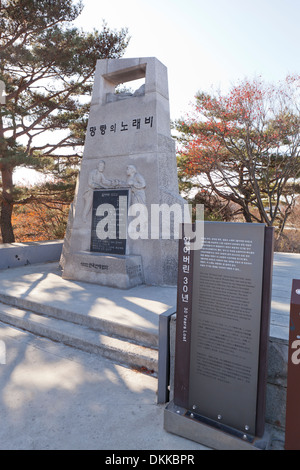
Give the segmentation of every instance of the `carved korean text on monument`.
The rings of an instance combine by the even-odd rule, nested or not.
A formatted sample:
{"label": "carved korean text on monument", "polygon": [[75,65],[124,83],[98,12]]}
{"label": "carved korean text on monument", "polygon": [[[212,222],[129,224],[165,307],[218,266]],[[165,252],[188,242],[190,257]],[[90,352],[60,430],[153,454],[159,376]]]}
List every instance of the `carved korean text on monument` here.
{"label": "carved korean text on monument", "polygon": [[154,119],[152,115],[148,117],[142,117],[131,119],[126,119],[111,123],[105,124],[107,123],[101,124],[93,125],[89,127],[89,136],[94,137],[98,135],[98,132],[102,137],[120,133],[124,133],[137,130],[141,130],[148,129],[153,127],[153,121]]}

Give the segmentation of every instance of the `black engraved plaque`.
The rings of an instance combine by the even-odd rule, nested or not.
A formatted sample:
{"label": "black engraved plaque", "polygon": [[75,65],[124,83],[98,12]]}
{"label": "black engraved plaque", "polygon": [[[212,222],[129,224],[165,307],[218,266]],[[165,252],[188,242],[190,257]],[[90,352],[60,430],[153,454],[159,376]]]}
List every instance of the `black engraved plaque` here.
{"label": "black engraved plaque", "polygon": [[118,255],[126,255],[127,224],[128,204],[129,189],[106,189],[104,190],[94,190],[93,197],[92,218],[91,241],[90,251]]}

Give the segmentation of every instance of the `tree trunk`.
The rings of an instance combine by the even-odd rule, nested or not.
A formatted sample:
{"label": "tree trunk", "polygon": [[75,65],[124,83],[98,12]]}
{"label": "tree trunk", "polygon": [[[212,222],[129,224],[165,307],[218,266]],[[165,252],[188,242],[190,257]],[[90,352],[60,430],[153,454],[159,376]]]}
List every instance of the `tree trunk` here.
{"label": "tree trunk", "polygon": [[242,207],[243,214],[245,221],[245,222],[250,223],[254,222],[252,220],[251,214],[249,210],[248,204],[244,204]]}
{"label": "tree trunk", "polygon": [[2,172],[2,197],[1,208],[0,223],[2,239],[2,243],[11,243],[15,242],[12,223],[12,215],[14,202],[13,199],[13,185],[12,176],[13,170],[10,168],[3,168],[1,174]]}

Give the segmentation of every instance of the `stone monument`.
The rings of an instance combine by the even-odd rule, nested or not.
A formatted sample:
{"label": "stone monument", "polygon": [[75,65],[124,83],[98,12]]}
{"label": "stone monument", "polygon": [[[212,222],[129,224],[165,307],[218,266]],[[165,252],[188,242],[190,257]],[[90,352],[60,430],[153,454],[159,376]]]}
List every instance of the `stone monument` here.
{"label": "stone monument", "polygon": [[[153,285],[177,285],[178,241],[174,235],[175,223],[180,222],[185,202],[179,195],[175,148],[175,143],[171,137],[167,71],[166,67],[155,58],[135,58],[131,59],[106,59],[97,61],[93,92],[83,157],[74,200],[70,210],[68,225],[61,260],[63,278],[84,281],[121,288],[129,288],[143,283]],[[135,93],[116,93],[116,88],[119,84],[145,78],[145,82]],[[166,227],[171,227],[169,237],[161,227],[162,211],[167,219]]]}

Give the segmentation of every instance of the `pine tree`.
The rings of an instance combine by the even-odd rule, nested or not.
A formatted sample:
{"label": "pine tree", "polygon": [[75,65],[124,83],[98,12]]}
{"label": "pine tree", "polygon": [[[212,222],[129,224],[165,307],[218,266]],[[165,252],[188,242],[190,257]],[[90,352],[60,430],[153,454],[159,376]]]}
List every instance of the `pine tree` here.
{"label": "pine tree", "polygon": [[53,180],[52,190],[63,189],[60,193],[64,199],[68,193],[67,188],[73,187],[84,140],[89,102],[97,59],[122,57],[129,41],[127,28],[117,31],[111,30],[104,22],[101,31],[85,32],[75,27],[72,23],[79,15],[82,10],[81,3],[75,4],[70,0],[0,0],[0,80],[5,83],[6,95],[6,103],[0,102],[0,162],[1,186],[0,201],[1,207],[0,224],[3,243],[10,243],[14,241],[13,226],[11,221],[14,204],[32,201],[39,197],[38,192],[27,192],[13,185],[13,171],[19,167],[28,167],[56,176],[59,180]]}

